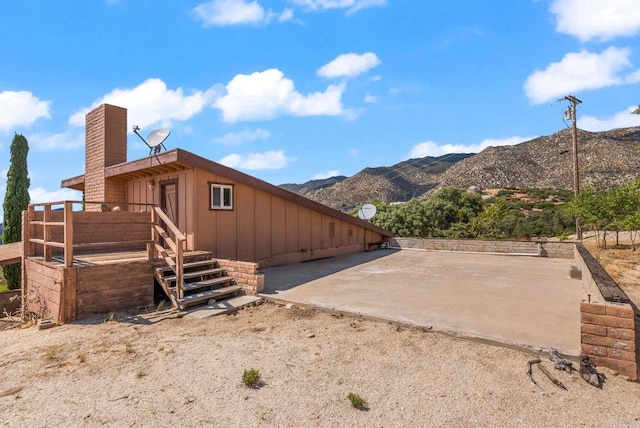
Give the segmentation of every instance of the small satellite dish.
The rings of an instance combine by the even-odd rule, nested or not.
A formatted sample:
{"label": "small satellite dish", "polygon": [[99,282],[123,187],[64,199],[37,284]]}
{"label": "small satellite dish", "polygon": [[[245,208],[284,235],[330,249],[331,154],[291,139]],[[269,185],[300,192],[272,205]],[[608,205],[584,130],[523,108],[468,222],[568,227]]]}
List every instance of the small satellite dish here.
{"label": "small satellite dish", "polygon": [[374,217],[377,211],[377,208],[372,204],[364,204],[358,211],[358,217],[361,219],[368,220]]}
{"label": "small satellite dish", "polygon": [[170,134],[170,130],[162,128],[154,130],[148,135],[146,141],[138,132],[140,128],[137,126],[133,126],[133,131],[150,149],[150,156],[153,152],[154,155],[159,153],[163,147],[166,151],[166,148],[163,144]]}

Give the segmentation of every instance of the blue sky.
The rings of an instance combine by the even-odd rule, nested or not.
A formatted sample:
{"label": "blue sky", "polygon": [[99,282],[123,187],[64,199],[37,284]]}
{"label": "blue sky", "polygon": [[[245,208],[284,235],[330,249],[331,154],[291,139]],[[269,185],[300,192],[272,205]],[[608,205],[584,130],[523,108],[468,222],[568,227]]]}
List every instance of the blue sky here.
{"label": "blue sky", "polygon": [[[129,0],[25,1],[0,3],[0,193],[3,200],[13,132],[23,133],[30,143],[29,164],[32,202],[81,198],[76,192],[60,189],[60,180],[84,173],[84,113],[104,101],[129,109],[129,128],[139,124],[143,136],[162,126],[173,131],[165,146],[182,148],[276,184],[358,173],[365,166],[386,166],[411,158],[455,152],[477,152],[489,145],[513,144],[565,128],[562,115],[568,103],[555,100],[571,93],[583,101],[578,110],[578,126],[593,131],[640,125],[640,117],[629,114],[640,102],[640,0],[485,0],[217,0],[207,1]],[[146,156],[149,150],[129,132],[129,160]]]}

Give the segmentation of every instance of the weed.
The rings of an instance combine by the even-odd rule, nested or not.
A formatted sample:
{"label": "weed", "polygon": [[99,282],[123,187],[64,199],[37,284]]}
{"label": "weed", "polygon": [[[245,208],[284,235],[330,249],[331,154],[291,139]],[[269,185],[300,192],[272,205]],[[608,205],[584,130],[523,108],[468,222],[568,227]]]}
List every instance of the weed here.
{"label": "weed", "polygon": [[353,407],[359,410],[363,410],[366,409],[366,404],[365,400],[361,398],[358,394],[350,393],[347,396],[347,397]]}
{"label": "weed", "polygon": [[244,370],[242,377],[242,383],[246,386],[251,388],[255,388],[259,387],[261,383],[260,381],[261,375],[258,369],[253,369],[248,370]]}
{"label": "weed", "polygon": [[130,354],[136,353],[133,347],[133,344],[128,340],[124,340],[123,343],[125,347],[125,353]]}
{"label": "weed", "polygon": [[57,346],[53,345],[55,346],[50,346],[44,349],[44,359],[48,361],[55,361],[59,359],[60,357],[59,353],[60,351],[60,346]]}
{"label": "weed", "polygon": [[77,355],[77,358],[80,363],[85,363],[86,361],[86,355],[85,353],[81,353]]}
{"label": "weed", "polygon": [[136,377],[140,379],[141,378],[145,377],[147,374],[147,369],[143,367],[139,367],[136,373]]}

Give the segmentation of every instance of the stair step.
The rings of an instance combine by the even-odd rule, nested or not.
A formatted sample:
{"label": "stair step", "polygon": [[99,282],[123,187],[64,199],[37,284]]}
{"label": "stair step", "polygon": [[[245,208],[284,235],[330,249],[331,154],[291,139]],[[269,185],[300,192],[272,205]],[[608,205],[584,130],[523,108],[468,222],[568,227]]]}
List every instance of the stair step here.
{"label": "stair step", "polygon": [[[193,272],[185,272],[182,277],[186,280],[187,279],[194,278],[207,275],[215,274],[224,272],[226,270],[223,268],[212,268],[214,269],[209,269]],[[169,275],[171,276],[166,276],[162,278],[164,281],[169,282],[176,280],[176,275]]]}
{"label": "stair step", "polygon": [[214,290],[210,290],[199,293],[193,294],[186,296],[182,299],[178,299],[178,302],[184,306],[192,305],[194,304],[212,299],[218,299],[237,293],[242,287],[235,285],[227,287]]}
{"label": "stair step", "polygon": [[[186,263],[183,264],[183,268],[186,269],[203,266],[215,264],[217,262],[213,259],[209,259],[209,260],[198,261],[194,262]],[[165,266],[165,267],[156,268],[157,273],[158,272],[168,272],[172,270],[169,266]]]}
{"label": "stair step", "polygon": [[[229,282],[231,282],[233,278],[226,276],[223,277],[215,278],[207,280],[187,283],[184,284],[184,291],[191,291],[210,286],[219,284],[223,284]],[[175,286],[170,286],[168,289],[175,290]]]}

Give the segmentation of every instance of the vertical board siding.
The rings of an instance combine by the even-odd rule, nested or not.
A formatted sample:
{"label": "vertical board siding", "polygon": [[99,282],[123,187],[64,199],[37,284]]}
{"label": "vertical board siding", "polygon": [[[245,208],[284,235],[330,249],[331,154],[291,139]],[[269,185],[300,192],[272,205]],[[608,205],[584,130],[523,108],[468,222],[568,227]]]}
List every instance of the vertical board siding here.
{"label": "vertical board siding", "polygon": [[238,253],[236,259],[241,260],[255,260],[255,224],[254,220],[255,216],[255,189],[244,185],[239,185],[235,187],[236,191],[236,207],[238,220],[237,237]]}
{"label": "vertical board siding", "polygon": [[322,214],[315,211],[311,211],[311,250],[316,250],[322,248]]}
{"label": "vertical board siding", "polygon": [[[178,227],[187,235],[187,249],[210,251],[215,257],[233,260],[260,261],[267,265],[294,262],[351,250],[363,242],[364,229],[343,220],[339,220],[269,193],[201,169],[196,169],[165,175],[158,175],[128,182],[127,192],[130,202],[159,204],[159,181],[177,179],[178,205]],[[210,183],[233,185],[234,191],[233,210],[210,210]],[[380,241],[381,235],[368,232],[367,241]],[[329,237],[330,223],[334,223],[334,238]],[[152,190],[147,184],[150,178],[156,183]],[[352,229],[352,237],[347,233]]]}
{"label": "vertical board siding", "polygon": [[272,216],[271,195],[261,191],[255,191],[255,219],[254,221],[256,234],[255,239],[255,255],[256,259],[269,259],[272,255],[272,240],[273,230],[271,226],[272,222]]}
{"label": "vertical board siding", "polygon": [[272,196],[272,205],[271,203],[272,219],[271,225],[272,231],[272,255],[278,255],[286,253],[286,205],[283,199]]}
{"label": "vertical board siding", "polygon": [[297,252],[300,250],[299,241],[299,233],[300,229],[299,222],[298,205],[287,200],[285,210],[285,253]]}
{"label": "vertical board siding", "polygon": [[299,209],[299,242],[300,250],[304,250],[306,255],[305,259],[310,257],[309,253],[311,249],[311,210],[308,208],[300,206]]}

